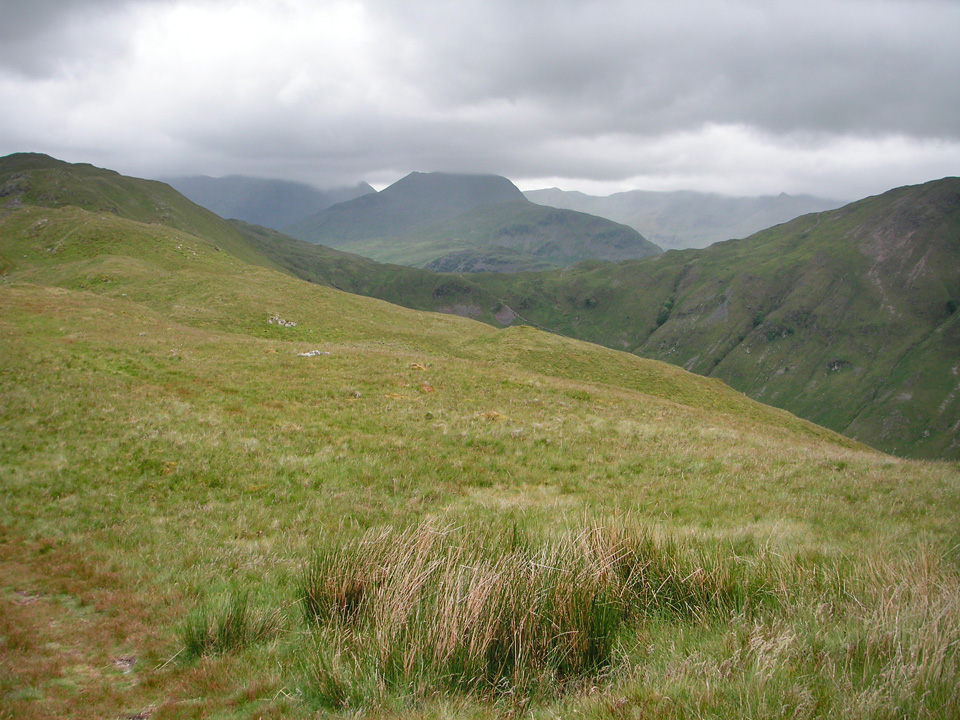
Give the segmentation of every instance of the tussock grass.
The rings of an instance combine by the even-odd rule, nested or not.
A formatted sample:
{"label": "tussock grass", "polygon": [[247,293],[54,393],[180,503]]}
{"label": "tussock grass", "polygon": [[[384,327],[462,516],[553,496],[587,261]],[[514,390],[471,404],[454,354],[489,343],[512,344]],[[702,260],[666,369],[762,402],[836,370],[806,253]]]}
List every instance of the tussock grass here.
{"label": "tussock grass", "polygon": [[233,592],[212,603],[204,604],[192,612],[182,626],[180,634],[184,647],[184,656],[187,660],[209,655],[215,655],[243,649],[251,645],[268,639],[276,635],[280,627],[279,616],[275,613],[252,606],[247,592]]}
{"label": "tussock grass", "polygon": [[381,702],[388,689],[421,696],[439,692],[464,692],[490,698],[511,696],[520,699],[554,696],[584,681],[596,681],[611,671],[614,651],[625,629],[639,623],[712,618],[751,612],[752,607],[777,602],[778,570],[739,563],[736,556],[670,540],[657,540],[638,527],[593,524],[583,531],[569,531],[554,539],[534,540],[515,529],[463,530],[428,523],[403,530],[375,530],[352,542],[318,548],[301,575],[300,596],[308,620],[321,638],[312,670],[312,692],[319,703],[333,708]]}

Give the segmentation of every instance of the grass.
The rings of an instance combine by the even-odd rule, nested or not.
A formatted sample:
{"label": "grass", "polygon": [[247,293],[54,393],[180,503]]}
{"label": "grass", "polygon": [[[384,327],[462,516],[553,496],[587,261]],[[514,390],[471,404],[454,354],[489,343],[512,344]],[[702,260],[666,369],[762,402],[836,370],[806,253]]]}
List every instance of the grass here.
{"label": "grass", "polygon": [[[711,379],[527,329],[502,332],[457,318],[400,309],[248,266],[194,234],[69,209],[22,209],[0,218],[6,272],[0,291],[0,717],[418,717],[828,717],[956,717],[958,557],[960,467],[892,458],[744,398]],[[278,313],[298,325],[283,328],[267,321]]]}
{"label": "grass", "polygon": [[278,617],[274,614],[251,608],[248,591],[236,591],[213,604],[199,607],[187,618],[180,632],[185,658],[192,659],[239,650],[271,638],[278,631]]}
{"label": "grass", "polygon": [[410,697],[462,692],[519,703],[555,695],[588,682],[599,682],[614,669],[614,654],[625,628],[645,622],[721,620],[775,600],[776,588],[729,557],[693,551],[673,541],[657,541],[645,533],[595,525],[543,542],[532,541],[514,527],[465,531],[428,523],[405,531],[376,530],[347,545],[335,545],[316,550],[300,581],[300,597],[308,620],[328,642],[319,642],[311,694],[323,705],[334,708],[381,703],[384,689]]}

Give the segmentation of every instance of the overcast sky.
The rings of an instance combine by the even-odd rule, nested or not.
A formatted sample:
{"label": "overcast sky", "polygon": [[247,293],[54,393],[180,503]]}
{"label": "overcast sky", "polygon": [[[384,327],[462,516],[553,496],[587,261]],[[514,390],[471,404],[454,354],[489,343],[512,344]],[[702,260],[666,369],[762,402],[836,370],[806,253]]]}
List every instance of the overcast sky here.
{"label": "overcast sky", "polygon": [[324,187],[367,181],[380,188],[413,170],[504,174],[524,189],[555,186],[599,194],[628,189],[713,191],[731,195],[805,193],[851,200],[903,185],[960,174],[960,0],[356,0],[0,0],[0,155],[30,150],[144,177],[180,174],[241,174],[306,181]]}

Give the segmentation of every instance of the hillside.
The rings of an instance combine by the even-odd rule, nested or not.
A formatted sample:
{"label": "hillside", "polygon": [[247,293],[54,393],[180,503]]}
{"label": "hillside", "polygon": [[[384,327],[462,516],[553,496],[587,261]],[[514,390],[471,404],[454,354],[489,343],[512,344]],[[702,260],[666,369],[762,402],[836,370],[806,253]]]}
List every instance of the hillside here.
{"label": "hillside", "polygon": [[513,321],[513,316],[502,308],[488,292],[467,278],[404,266],[380,263],[365,257],[298,240],[263,227],[232,221],[233,225],[257,251],[290,273],[309,282],[364,296],[376,298],[417,310],[425,310],[463,316],[497,325],[507,325]]}
{"label": "hillside", "polygon": [[716,242],[745,237],[775,225],[784,223],[806,214],[835,209],[844,204],[838,201],[804,195],[792,196],[783,193],[777,196],[731,197],[690,191],[662,192],[633,190],[603,197],[552,188],[524,192],[527,199],[543,205],[580,211],[607,218],[634,228],[645,237],[665,250],[696,248],[704,248]]}
{"label": "hillside", "polygon": [[563,266],[588,258],[616,260],[649,256],[660,251],[631,228],[583,213],[546,208],[529,202],[509,180],[496,176],[413,173],[381,191],[333,206],[283,230],[296,238],[359,254],[379,261],[453,272],[499,271],[510,272],[537,270]]}
{"label": "hillside", "polygon": [[949,178],[919,186],[902,188],[831,211],[802,217],[742,240],[721,243],[700,251],[672,252],[647,261],[617,264],[589,264],[566,271],[518,278],[478,277],[476,281],[527,320],[552,330],[680,365],[694,372],[719,378],[754,398],[781,407],[886,451],[922,457],[960,458],[960,386],[956,368],[960,352],[960,314],[955,313],[960,297],[960,179]]}
{"label": "hillside", "polygon": [[239,176],[224,177],[190,176],[161,178],[165,182],[192,201],[224,218],[231,218],[275,229],[279,229],[308,217],[332,205],[375,192],[366,182],[350,187],[321,190],[304,183]]}
{"label": "hillside", "polygon": [[18,209],[25,205],[55,208],[75,207],[90,213],[106,213],[141,223],[160,225],[201,236],[217,244],[219,248],[236,256],[244,261],[276,268],[264,255],[252,250],[240,234],[227,222],[212,212],[186,200],[182,195],[165,183],[122,176],[118,173],[86,164],[69,164],[42,154],[19,153],[0,158],[0,209]]}
{"label": "hillside", "polygon": [[[90,168],[22,157],[9,160],[0,187],[17,187],[0,210],[0,478],[0,713],[16,718],[328,717],[653,717],[879,717],[890,709],[946,720],[960,713],[960,578],[955,561],[960,478],[956,464],[900,461],[672,365],[522,327],[500,330],[462,318],[412,310],[313,284],[239,257],[259,253],[248,234],[281,244],[269,231],[220,225],[164,187]],[[128,219],[161,199],[168,218],[211,221],[216,240],[156,221]],[[64,203],[71,196],[95,209]]]}

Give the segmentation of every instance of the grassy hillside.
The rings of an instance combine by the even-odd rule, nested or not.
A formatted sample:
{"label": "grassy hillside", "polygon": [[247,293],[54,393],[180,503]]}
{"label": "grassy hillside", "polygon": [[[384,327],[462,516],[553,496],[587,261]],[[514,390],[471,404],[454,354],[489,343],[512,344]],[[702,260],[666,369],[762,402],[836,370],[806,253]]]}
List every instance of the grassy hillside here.
{"label": "grassy hillside", "polygon": [[771,403],[888,451],[926,457],[960,457],[960,394],[956,360],[960,355],[960,271],[960,179],[950,178],[920,186],[903,188],[829,212],[803,217],[742,240],[721,243],[701,251],[672,252],[647,261],[616,264],[588,263],[565,271],[512,278],[484,276],[475,280],[524,318],[551,330],[674,363],[697,373],[718,377],[752,397]]}
{"label": "grassy hillside", "polygon": [[265,256],[252,251],[236,230],[212,212],[190,202],[168,185],[160,182],[127,177],[112,171],[85,164],[69,164],[42,154],[20,153],[0,158],[0,203],[8,209],[27,205],[55,208],[74,207],[93,213],[105,213],[142,223],[161,225],[201,236],[213,242],[221,249],[247,262],[276,268]]}
{"label": "grassy hillside", "polygon": [[957,560],[960,466],[894,459],[670,365],[520,327],[499,330],[461,318],[411,310],[308,283],[217,249],[221,242],[169,226],[71,206],[37,207],[21,202],[0,211],[0,326],[4,338],[0,382],[0,715],[13,718],[82,717],[570,717],[957,717],[960,674],[960,571]]}
{"label": "grassy hillside", "polygon": [[505,272],[531,271],[564,266],[589,258],[614,260],[645,257],[660,251],[631,228],[587,214],[544,207],[526,201],[518,189],[504,177],[414,173],[380,192],[338,204],[284,230],[297,238],[359,254],[383,262],[454,272],[498,271]]}

